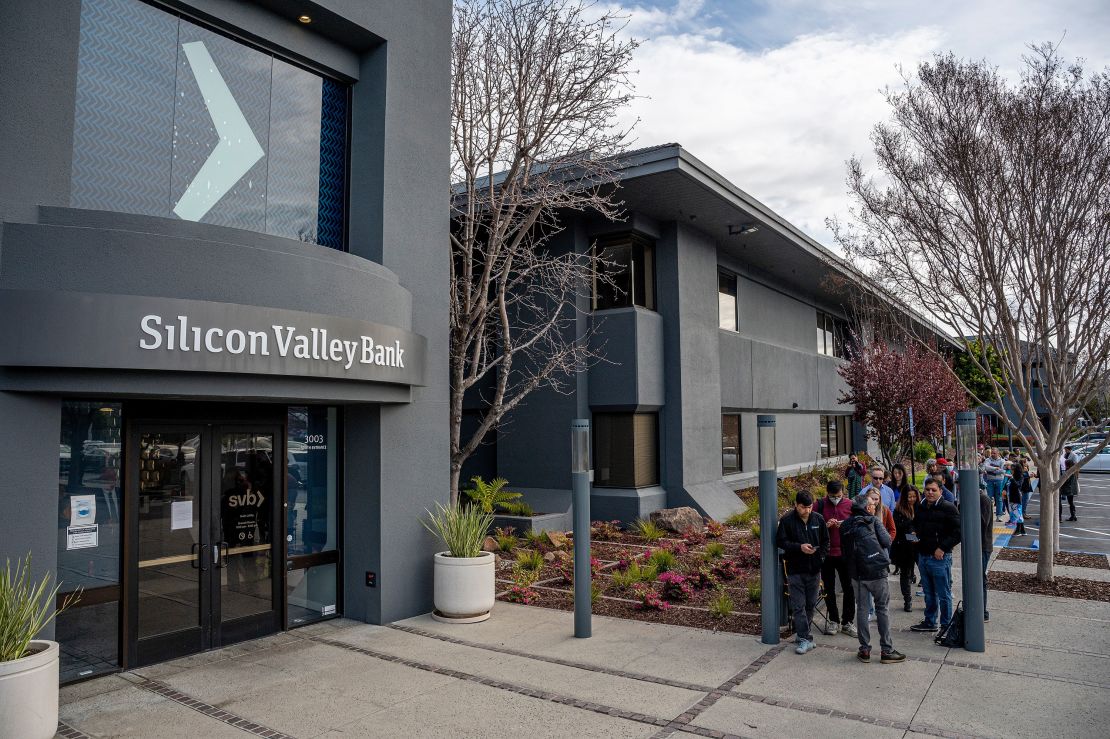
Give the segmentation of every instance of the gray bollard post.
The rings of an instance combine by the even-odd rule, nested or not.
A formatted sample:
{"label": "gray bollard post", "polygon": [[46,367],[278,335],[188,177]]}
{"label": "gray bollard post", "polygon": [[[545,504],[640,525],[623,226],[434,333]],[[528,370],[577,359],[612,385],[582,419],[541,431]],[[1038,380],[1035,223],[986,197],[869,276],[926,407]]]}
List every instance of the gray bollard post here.
{"label": "gray bollard post", "polygon": [[[956,449],[960,496],[961,548],[961,563],[964,610],[965,650],[976,652],[985,652],[984,595],[984,579],[981,536],[982,524],[979,493],[979,472],[976,454],[975,412],[959,412],[957,416]],[[992,506],[991,527],[994,518]]]}
{"label": "gray bollard post", "polygon": [[571,426],[572,447],[573,538],[574,552],[574,637],[579,638],[590,638],[592,630],[591,574],[590,561],[590,493],[591,483],[590,460],[590,422],[586,419],[574,419]]}
{"label": "gray bollard post", "polygon": [[777,519],[777,466],[775,446],[775,435],[776,417],[772,415],[759,415],[757,419],[759,470],[759,488],[761,559],[761,605],[762,643],[771,645],[780,643],[781,600],[782,585],[778,554],[775,542]]}

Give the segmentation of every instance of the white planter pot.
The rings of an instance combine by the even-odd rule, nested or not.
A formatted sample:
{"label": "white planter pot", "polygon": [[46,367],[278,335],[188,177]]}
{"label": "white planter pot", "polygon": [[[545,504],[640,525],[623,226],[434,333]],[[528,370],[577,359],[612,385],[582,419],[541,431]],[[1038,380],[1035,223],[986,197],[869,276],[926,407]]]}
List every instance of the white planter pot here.
{"label": "white planter pot", "polygon": [[59,675],[59,644],[53,641],[31,641],[30,648],[33,653],[17,660],[0,662],[0,739],[49,739],[56,734],[58,722]]}
{"label": "white planter pot", "polygon": [[470,558],[449,557],[447,551],[434,554],[434,603],[436,611],[432,615],[438,620],[459,623],[471,623],[488,619],[495,600],[495,558],[493,552],[482,552],[478,557]]}

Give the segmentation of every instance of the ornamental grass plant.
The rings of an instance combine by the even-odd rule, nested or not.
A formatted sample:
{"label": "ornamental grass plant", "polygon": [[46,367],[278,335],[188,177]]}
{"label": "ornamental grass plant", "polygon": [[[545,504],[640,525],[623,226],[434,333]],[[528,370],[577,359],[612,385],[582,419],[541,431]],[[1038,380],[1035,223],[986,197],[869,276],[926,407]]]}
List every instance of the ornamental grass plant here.
{"label": "ornamental grass plant", "polygon": [[481,554],[483,542],[493,521],[493,515],[484,511],[478,506],[447,505],[437,502],[435,512],[427,511],[428,520],[421,522],[424,527],[443,542],[450,557],[469,558],[477,557]]}
{"label": "ornamental grass plant", "polygon": [[57,611],[53,609],[60,584],[50,587],[51,575],[47,572],[39,581],[33,581],[31,573],[31,555],[17,559],[13,568],[11,560],[7,560],[5,570],[0,573],[0,662],[11,661],[27,656],[30,643],[45,625],[50,623],[57,615],[76,602],[79,597],[79,591],[67,596]]}

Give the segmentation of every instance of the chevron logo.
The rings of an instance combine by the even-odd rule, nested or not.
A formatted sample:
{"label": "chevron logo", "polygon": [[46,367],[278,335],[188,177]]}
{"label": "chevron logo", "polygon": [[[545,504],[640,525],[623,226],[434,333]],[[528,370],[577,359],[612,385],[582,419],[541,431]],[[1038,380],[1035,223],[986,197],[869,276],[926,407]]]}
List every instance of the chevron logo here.
{"label": "chevron logo", "polygon": [[182,46],[220,140],[189,185],[172,211],[183,220],[200,221],[265,154],[262,148],[203,42],[184,43]]}

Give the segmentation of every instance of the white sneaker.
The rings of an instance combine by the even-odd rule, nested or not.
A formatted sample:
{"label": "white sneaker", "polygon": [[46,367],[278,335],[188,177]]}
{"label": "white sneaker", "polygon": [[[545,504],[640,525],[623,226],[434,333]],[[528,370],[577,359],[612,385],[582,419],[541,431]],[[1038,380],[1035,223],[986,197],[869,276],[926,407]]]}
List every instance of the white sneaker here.
{"label": "white sneaker", "polygon": [[858,631],[853,622],[843,626],[842,629],[843,633],[851,637],[858,637]]}
{"label": "white sneaker", "polygon": [[798,646],[795,650],[796,654],[803,655],[815,648],[817,646],[813,640],[803,640]]}
{"label": "white sneaker", "polygon": [[826,627],[824,631],[825,635],[835,635],[839,633],[840,629],[840,624],[834,622],[830,622]]}

